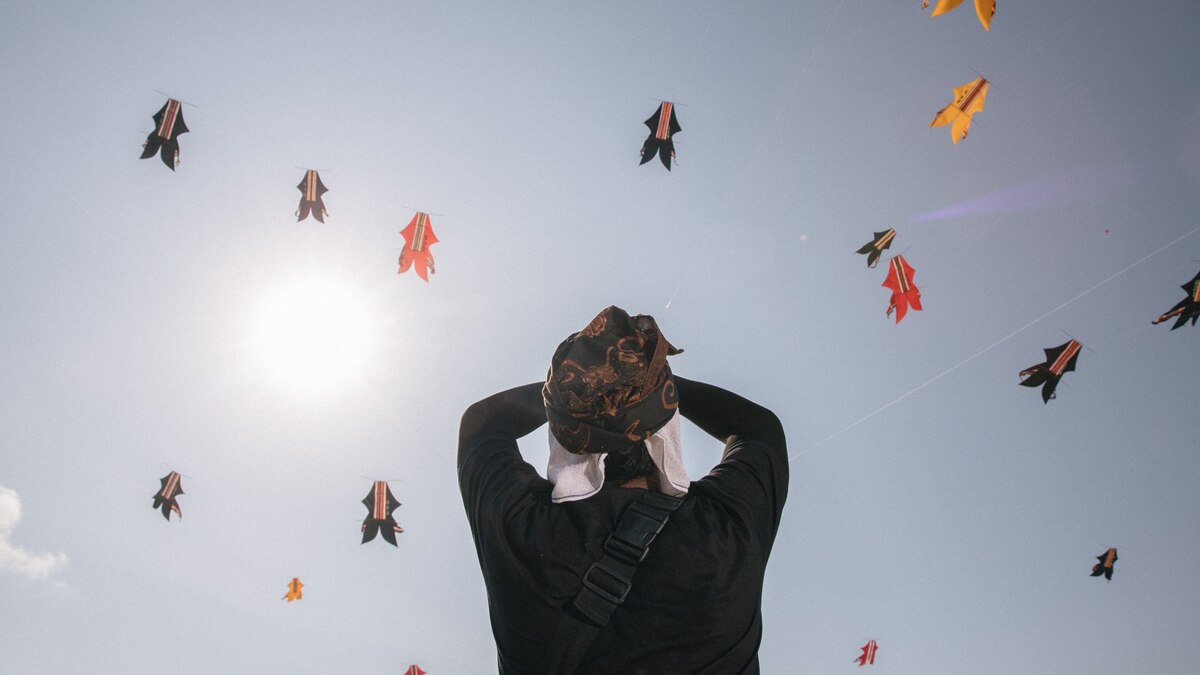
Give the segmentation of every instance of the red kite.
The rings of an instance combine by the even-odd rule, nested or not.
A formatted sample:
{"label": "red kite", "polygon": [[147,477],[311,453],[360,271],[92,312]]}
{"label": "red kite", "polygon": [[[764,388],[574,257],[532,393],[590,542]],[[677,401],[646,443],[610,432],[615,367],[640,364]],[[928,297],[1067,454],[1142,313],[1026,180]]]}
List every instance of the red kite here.
{"label": "red kite", "polygon": [[874,664],[877,647],[876,641],[872,639],[867,642],[862,648],[862,655],[856,659],[859,666]]}
{"label": "red kite", "polygon": [[889,317],[895,311],[897,324],[904,318],[910,306],[917,311],[921,311],[920,290],[911,282],[915,271],[901,255],[891,259],[889,265],[889,271],[885,280],[881,285],[892,290],[892,296],[886,313]]}
{"label": "red kite", "polygon": [[416,665],[412,665],[406,670],[404,675],[426,675],[426,671],[425,671]]}
{"label": "red kite", "polygon": [[416,273],[428,283],[428,273],[435,273],[433,256],[428,248],[439,241],[431,228],[428,214],[418,211],[407,226],[400,232],[405,240],[405,246],[399,258],[399,267],[398,274],[402,274],[415,264]]}

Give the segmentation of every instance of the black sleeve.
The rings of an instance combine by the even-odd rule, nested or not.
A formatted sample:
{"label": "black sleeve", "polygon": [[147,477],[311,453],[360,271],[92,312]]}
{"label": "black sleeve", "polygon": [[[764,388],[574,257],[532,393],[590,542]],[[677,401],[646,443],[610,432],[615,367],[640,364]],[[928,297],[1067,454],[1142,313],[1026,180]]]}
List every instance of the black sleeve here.
{"label": "black sleeve", "polygon": [[473,532],[482,518],[502,516],[511,500],[532,492],[549,491],[551,486],[520,456],[517,440],[541,426],[546,421],[541,395],[541,383],[533,383],[494,394],[468,407],[461,419],[457,463],[461,494]]}
{"label": "black sleeve", "polygon": [[722,461],[708,476],[697,483],[701,490],[729,505],[744,517],[748,525],[757,528],[768,551],[777,531],[789,484],[789,463],[784,432],[778,417],[771,411],[738,395],[715,386],[684,379],[676,375],[681,414],[706,432],[725,443],[725,450]]}

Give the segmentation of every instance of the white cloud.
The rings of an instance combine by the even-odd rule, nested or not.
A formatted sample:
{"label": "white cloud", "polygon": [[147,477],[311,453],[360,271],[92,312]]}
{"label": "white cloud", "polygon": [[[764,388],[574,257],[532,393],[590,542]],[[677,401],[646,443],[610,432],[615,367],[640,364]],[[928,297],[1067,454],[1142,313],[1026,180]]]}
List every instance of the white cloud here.
{"label": "white cloud", "polygon": [[21,504],[17,492],[0,484],[0,572],[10,572],[36,580],[47,579],[67,565],[67,556],[63,553],[31,553],[10,543],[9,538],[21,518]]}

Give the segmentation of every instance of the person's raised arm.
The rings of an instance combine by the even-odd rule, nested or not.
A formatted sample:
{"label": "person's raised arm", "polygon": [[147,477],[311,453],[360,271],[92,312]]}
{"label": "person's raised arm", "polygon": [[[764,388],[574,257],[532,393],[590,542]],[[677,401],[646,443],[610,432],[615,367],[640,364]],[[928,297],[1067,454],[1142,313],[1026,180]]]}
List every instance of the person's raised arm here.
{"label": "person's raised arm", "polygon": [[786,452],[786,441],[782,426],[776,415],[766,408],[722,388],[673,375],[678,390],[681,414],[709,434],[728,445],[736,439],[760,441],[774,448]]}
{"label": "person's raised arm", "polygon": [[547,422],[541,391],[542,383],[536,382],[500,392],[483,399],[469,406],[462,416],[459,439],[459,456],[484,441],[494,439],[515,440],[526,435]]}

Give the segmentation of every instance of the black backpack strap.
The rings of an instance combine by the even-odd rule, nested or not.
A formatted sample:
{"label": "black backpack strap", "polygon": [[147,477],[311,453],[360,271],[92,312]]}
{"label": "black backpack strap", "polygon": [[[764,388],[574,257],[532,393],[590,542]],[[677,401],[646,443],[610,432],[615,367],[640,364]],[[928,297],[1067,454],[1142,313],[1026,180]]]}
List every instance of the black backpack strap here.
{"label": "black backpack strap", "polygon": [[626,507],[615,530],[605,541],[603,556],[589,567],[582,579],[582,586],[573,601],[573,606],[596,627],[605,627],[617,606],[624,602],[631,587],[632,578],[638,566],[648,554],[650,545],[684,500],[660,493],[647,491]]}

